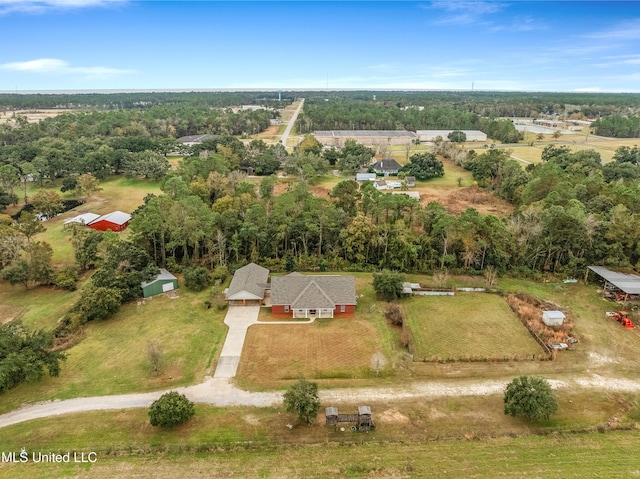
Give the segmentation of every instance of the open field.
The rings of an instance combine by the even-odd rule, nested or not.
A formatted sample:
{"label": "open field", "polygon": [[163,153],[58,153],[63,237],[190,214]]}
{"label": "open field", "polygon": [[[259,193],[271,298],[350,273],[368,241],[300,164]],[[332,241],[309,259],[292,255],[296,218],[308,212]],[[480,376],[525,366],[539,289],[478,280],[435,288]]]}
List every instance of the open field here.
{"label": "open field", "polygon": [[[74,262],[73,249],[71,243],[71,233],[65,230],[62,222],[80,214],[91,212],[98,214],[105,214],[117,210],[130,213],[143,203],[144,197],[150,193],[161,194],[158,182],[135,180],[130,180],[123,177],[115,177],[100,182],[101,191],[86,199],[85,203],[43,223],[46,231],[35,236],[35,240],[48,242],[53,248],[52,263],[56,266],[71,266]],[[58,186],[43,188],[53,190],[61,194],[63,199],[70,199],[75,198],[70,192],[60,193]],[[15,214],[23,205],[19,203],[18,207],[11,207],[7,209],[6,214]],[[29,185],[29,198],[40,189],[35,185]],[[129,233],[126,229],[120,236],[126,238]]]}
{"label": "open field", "polygon": [[292,380],[304,376],[312,379],[333,378],[342,379],[361,376],[370,366],[371,358],[380,347],[374,327],[362,319],[319,319],[314,324],[288,325],[254,325],[249,329],[243,352],[239,373],[245,379],[257,385],[279,380]]}
{"label": "open field", "polygon": [[19,318],[30,328],[51,330],[64,314],[75,301],[79,295],[79,291],[71,292],[51,287],[42,287],[27,289],[20,285],[12,286],[8,283],[0,280],[0,322],[4,323]]}
{"label": "open field", "polygon": [[[632,428],[638,412],[637,407],[628,414],[619,414],[622,403],[629,404],[629,398],[591,396],[583,408],[575,408],[576,395],[560,398],[560,411],[574,418],[573,422],[559,428],[594,432],[576,434],[559,432],[547,435],[529,435],[533,432],[548,432],[559,425],[541,424],[533,426],[503,415],[500,397],[460,398],[407,403],[400,401],[393,404],[371,404],[377,428],[368,434],[335,431],[320,424],[288,430],[283,426],[293,418],[279,408],[240,408],[222,409],[198,405],[194,419],[174,430],[165,431],[150,427],[145,409],[87,413],[39,420],[2,429],[0,451],[18,451],[25,446],[28,452],[96,452],[96,464],[16,464],[0,463],[0,474],[17,479],[34,477],[55,478],[64,476],[100,478],[127,477],[191,477],[202,474],[208,477],[317,477],[404,477],[484,478],[491,477],[517,478],[534,477],[612,478],[635,477],[639,470],[634,451],[640,439],[639,430],[616,431],[607,426],[610,418],[617,414],[620,426]],[[346,410],[356,405],[339,405]]]}
{"label": "open field", "polygon": [[460,293],[455,296],[431,296],[413,297],[402,305],[406,312],[407,322],[413,334],[414,356],[416,360],[453,360],[498,358],[523,359],[542,354],[542,350],[503,299],[498,295],[483,293]]}
{"label": "open field", "polygon": [[29,123],[38,123],[43,120],[67,113],[77,112],[77,110],[53,109],[37,109],[35,110],[26,110],[8,111],[0,112],[0,123],[11,122],[14,115],[25,117]]}
{"label": "open field", "polygon": [[[158,296],[139,306],[134,303],[123,305],[119,312],[107,320],[88,323],[85,330],[86,336],[81,342],[66,351],[68,358],[62,365],[60,377],[54,378],[47,376],[38,382],[30,384],[24,383],[4,394],[0,406],[0,412],[5,412],[16,408],[23,404],[45,400],[159,390],[201,381],[216,354],[226,333],[226,327],[223,323],[224,313],[213,308],[208,310],[204,307],[204,300],[208,298],[208,292],[195,294],[180,288],[178,299],[170,299],[165,296]],[[146,351],[149,342],[155,342],[163,349],[159,373],[153,373]],[[61,313],[71,301],[70,293],[59,293],[62,299],[51,303]],[[47,297],[35,293],[30,296],[43,304]],[[57,317],[48,316],[46,326],[52,327]],[[24,320],[28,324],[36,322]]]}

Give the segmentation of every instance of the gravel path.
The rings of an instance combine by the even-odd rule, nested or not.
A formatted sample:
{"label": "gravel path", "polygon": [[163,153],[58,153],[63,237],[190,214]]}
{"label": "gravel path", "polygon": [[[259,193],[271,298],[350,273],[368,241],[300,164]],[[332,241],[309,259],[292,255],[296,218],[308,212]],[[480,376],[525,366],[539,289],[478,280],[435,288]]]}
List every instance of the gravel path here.
{"label": "gravel path", "polygon": [[[481,396],[501,394],[509,380],[499,380],[481,381],[457,380],[430,382],[417,382],[401,387],[337,389],[320,391],[320,396],[323,403],[363,403],[403,399],[469,396]],[[123,409],[147,407],[166,391],[160,391],[151,393],[93,397],[38,403],[0,416],[0,428],[34,419],[86,411]],[[218,378],[206,377],[202,384],[175,389],[193,401],[222,407],[233,406],[242,406],[265,407],[282,404],[282,392],[247,392],[236,387],[226,378]],[[609,378],[596,375],[582,377],[572,378],[566,381],[554,380],[549,381],[554,389],[577,388],[624,392],[640,392],[640,380]]]}

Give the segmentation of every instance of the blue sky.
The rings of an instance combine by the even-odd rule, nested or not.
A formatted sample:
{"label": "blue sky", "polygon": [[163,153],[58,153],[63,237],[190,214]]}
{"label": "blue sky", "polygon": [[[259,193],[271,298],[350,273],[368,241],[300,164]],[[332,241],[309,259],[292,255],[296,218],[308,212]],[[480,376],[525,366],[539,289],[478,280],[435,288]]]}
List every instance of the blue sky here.
{"label": "blue sky", "polygon": [[291,2],[145,1],[117,0],[0,0],[0,30],[3,39],[0,51],[0,91],[104,89],[323,89],[410,89],[466,89],[489,90],[584,91],[640,92],[640,1],[605,2],[589,1],[499,1]]}

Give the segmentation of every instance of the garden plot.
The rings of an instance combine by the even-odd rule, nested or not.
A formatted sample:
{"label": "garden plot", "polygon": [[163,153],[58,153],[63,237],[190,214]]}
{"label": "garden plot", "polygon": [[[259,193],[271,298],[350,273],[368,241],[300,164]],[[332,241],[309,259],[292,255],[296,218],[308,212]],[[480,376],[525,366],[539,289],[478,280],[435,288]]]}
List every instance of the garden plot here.
{"label": "garden plot", "polygon": [[410,327],[412,335],[413,352],[415,360],[438,361],[480,361],[485,360],[532,359],[545,356],[544,352],[503,299],[497,295],[482,293],[462,293],[455,296],[438,296],[414,297],[402,305],[407,315],[406,324]]}

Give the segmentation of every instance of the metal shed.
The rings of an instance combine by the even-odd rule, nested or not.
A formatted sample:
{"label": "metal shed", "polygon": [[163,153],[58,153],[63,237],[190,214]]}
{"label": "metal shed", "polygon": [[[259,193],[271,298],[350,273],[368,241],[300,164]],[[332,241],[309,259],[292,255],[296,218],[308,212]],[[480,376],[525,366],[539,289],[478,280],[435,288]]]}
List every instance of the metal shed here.
{"label": "metal shed", "polygon": [[562,325],[564,320],[565,316],[561,311],[553,310],[543,311],[542,319],[544,323],[548,326],[558,326]]}
{"label": "metal shed", "polygon": [[165,269],[160,269],[160,273],[156,277],[156,278],[148,282],[142,282],[141,287],[143,291],[143,295],[145,298],[174,290],[178,288],[178,281],[176,277]]}

